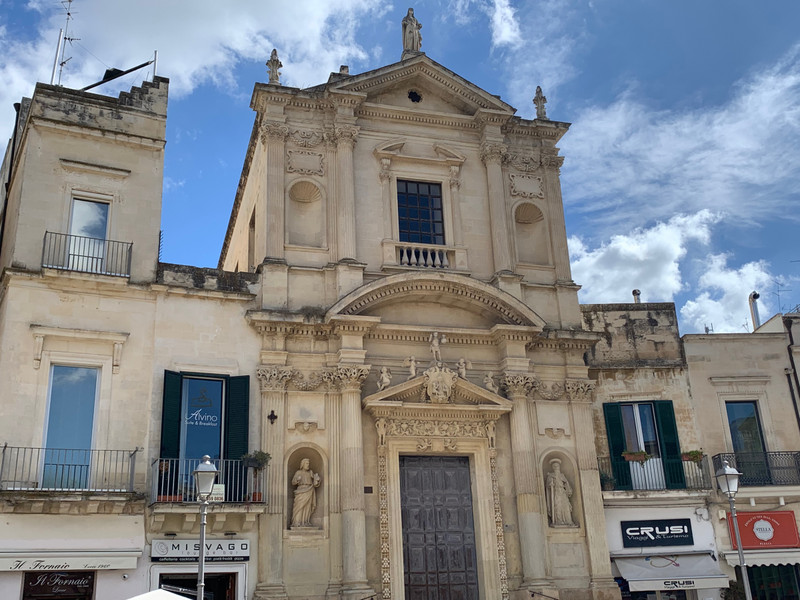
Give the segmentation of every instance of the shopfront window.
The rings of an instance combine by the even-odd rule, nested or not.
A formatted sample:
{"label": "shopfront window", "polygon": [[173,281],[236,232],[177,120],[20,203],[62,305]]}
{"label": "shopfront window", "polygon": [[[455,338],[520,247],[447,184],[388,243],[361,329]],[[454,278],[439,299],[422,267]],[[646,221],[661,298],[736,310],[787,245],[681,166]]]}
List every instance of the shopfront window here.
{"label": "shopfront window", "polygon": [[750,581],[751,590],[754,600],[796,600],[800,597],[799,588],[798,565],[775,565],[771,566],[748,567],[748,577]]}
{"label": "shopfront window", "polygon": [[95,573],[83,571],[49,571],[47,572],[26,572],[24,578],[22,600],[41,600],[58,598],[58,600],[90,600],[94,599]]}

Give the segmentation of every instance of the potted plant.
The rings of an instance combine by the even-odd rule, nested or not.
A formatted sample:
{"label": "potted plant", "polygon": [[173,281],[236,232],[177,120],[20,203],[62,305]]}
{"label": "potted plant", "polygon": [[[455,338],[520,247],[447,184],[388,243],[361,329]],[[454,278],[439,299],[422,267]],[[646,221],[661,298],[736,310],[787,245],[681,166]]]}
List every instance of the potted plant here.
{"label": "potted plant", "polygon": [[252,502],[261,502],[263,497],[260,487],[261,483],[260,474],[261,470],[267,466],[271,458],[269,453],[260,450],[256,450],[242,456],[242,463],[244,467],[253,469],[253,490],[249,497]]}
{"label": "potted plant", "polygon": [[631,462],[637,462],[642,465],[652,457],[646,451],[640,450],[642,451],[626,451],[622,452],[622,456],[626,461]]}
{"label": "potted plant", "polygon": [[614,477],[600,470],[600,475],[601,489],[605,491],[610,491],[614,489],[615,485],[615,481]]}
{"label": "potted plant", "polygon": [[702,450],[693,450],[682,452],[681,455],[683,461],[688,461],[693,462],[699,464],[702,460],[705,455]]}

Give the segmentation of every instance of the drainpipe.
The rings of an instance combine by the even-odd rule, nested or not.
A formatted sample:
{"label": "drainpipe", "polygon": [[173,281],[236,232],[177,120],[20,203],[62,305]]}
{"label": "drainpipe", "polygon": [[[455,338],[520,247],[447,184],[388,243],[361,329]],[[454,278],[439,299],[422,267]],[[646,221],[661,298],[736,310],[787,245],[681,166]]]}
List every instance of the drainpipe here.
{"label": "drainpipe", "polygon": [[[790,342],[787,348],[791,367],[785,371],[796,418],[798,422],[798,426],[800,429],[800,410],[798,407],[795,391],[800,389],[800,382],[798,378],[797,370],[792,350],[794,343],[793,335],[792,331],[793,319],[784,317],[783,322],[788,333]],[[792,379],[794,379],[794,387],[792,384]]]}
{"label": "drainpipe", "polygon": [[16,146],[21,104],[19,103],[14,103],[15,114],[16,113],[12,137],[9,161],[9,169],[7,181],[5,184],[5,191],[2,216],[0,219],[0,250],[2,250],[2,245],[4,237],[4,232],[6,220],[6,215],[8,204],[8,198],[14,165]]}

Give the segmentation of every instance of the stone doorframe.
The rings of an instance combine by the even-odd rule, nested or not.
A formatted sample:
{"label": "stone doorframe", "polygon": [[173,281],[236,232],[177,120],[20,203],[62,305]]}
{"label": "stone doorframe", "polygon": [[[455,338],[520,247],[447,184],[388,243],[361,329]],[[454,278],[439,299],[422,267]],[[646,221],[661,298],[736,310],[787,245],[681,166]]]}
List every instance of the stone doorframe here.
{"label": "stone doorframe", "polygon": [[[471,404],[435,404],[403,401],[385,392],[364,399],[364,407],[374,417],[378,436],[378,479],[382,600],[404,599],[402,531],[399,455],[434,455],[465,456],[469,458],[480,594],[482,598],[508,599],[507,569],[503,525],[497,474],[495,438],[496,422],[504,414],[511,411],[511,402],[467,382],[458,381],[461,396],[470,397]],[[401,386],[398,395],[408,397],[406,387],[414,387],[413,381]]]}

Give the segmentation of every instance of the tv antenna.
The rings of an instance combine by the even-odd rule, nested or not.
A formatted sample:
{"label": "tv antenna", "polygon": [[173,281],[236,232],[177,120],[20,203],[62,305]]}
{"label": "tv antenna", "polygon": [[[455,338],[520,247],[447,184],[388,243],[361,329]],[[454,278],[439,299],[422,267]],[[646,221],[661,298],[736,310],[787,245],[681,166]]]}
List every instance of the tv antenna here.
{"label": "tv antenna", "polygon": [[64,58],[66,43],[80,40],[80,38],[69,37],[69,25],[72,18],[71,5],[74,0],[63,0],[61,3],[66,12],[66,20],[64,28],[60,29],[59,33],[59,37],[51,78],[51,85],[54,83],[56,70],[58,68],[58,84],[60,87],[64,67],[72,57]]}

